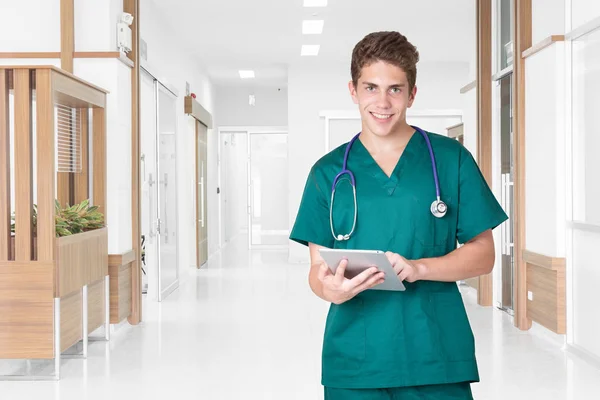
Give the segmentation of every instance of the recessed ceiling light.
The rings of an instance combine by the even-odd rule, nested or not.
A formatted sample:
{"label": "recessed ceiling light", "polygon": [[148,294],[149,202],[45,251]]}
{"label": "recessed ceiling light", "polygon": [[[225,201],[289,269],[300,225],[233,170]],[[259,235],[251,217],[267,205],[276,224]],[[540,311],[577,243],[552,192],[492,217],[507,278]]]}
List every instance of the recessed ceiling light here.
{"label": "recessed ceiling light", "polygon": [[326,1],[328,0],[304,0],[304,7],[326,7],[328,2]]}
{"label": "recessed ceiling light", "polygon": [[250,70],[240,70],[239,72],[240,78],[245,79],[251,78],[255,78],[255,74],[254,71]]}
{"label": "recessed ceiling light", "polygon": [[302,33],[305,34],[322,34],[324,25],[324,20],[304,20],[303,22],[302,29]]}
{"label": "recessed ceiling light", "polygon": [[318,55],[320,47],[320,45],[304,45],[302,46],[301,55],[304,56],[314,56]]}

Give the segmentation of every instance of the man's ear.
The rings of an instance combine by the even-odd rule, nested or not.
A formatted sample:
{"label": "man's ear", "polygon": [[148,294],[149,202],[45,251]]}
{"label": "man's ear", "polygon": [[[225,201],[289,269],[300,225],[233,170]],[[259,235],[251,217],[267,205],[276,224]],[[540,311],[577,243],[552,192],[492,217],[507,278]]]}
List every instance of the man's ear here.
{"label": "man's ear", "polygon": [[409,109],[411,107],[415,99],[417,92],[417,86],[415,85],[412,90],[409,96],[409,100],[408,105]]}
{"label": "man's ear", "polygon": [[358,104],[357,94],[356,92],[356,88],[354,85],[353,81],[351,80],[348,84],[349,91],[354,103],[357,104]]}

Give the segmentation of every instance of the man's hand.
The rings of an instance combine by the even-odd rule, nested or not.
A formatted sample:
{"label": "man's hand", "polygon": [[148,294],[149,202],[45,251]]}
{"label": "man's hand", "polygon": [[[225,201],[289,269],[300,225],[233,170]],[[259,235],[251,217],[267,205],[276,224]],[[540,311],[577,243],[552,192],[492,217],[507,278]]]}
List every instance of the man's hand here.
{"label": "man's hand", "polygon": [[400,281],[414,282],[418,280],[422,279],[423,272],[422,270],[423,266],[413,261],[410,261],[398,254],[387,251],[386,255],[388,259],[392,265]]}
{"label": "man's hand", "polygon": [[324,261],[319,268],[318,278],[322,285],[322,294],[324,299],[335,304],[341,304],[351,299],[361,292],[384,282],[385,272],[378,272],[378,267],[373,267],[368,269],[351,279],[347,279],[344,275],[348,261],[342,260],[337,269],[334,275]]}

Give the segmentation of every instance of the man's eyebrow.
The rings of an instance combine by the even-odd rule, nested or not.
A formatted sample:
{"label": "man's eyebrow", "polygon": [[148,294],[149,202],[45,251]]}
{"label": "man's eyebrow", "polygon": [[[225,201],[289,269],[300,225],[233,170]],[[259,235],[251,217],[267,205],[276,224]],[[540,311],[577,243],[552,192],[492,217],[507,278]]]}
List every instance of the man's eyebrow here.
{"label": "man's eyebrow", "polygon": [[[404,83],[398,83],[396,84],[390,85],[389,88],[398,88],[404,87],[408,86]],[[371,86],[378,87],[379,85],[369,82],[363,82],[363,85],[366,86]]]}

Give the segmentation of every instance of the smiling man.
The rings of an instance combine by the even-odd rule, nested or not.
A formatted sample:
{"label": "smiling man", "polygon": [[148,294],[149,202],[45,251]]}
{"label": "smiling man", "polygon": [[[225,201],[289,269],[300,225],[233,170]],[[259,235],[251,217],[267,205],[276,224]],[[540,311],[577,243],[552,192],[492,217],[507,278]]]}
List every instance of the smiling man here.
{"label": "smiling man", "polygon": [[[363,129],[350,141],[321,158],[311,169],[290,238],[309,247],[311,261],[309,284],[315,294],[331,304],[326,323],[322,359],[322,379],[326,400],[391,399],[472,399],[470,383],[479,381],[473,334],[456,281],[490,273],[494,263],[494,246],[491,231],[508,218],[487,185],[470,153],[458,141],[408,125],[405,114],[415,100],[418,53],[415,47],[399,32],[377,32],[367,36],[355,46],[352,56],[350,93],[360,111]],[[320,247],[379,250],[385,251],[399,279],[405,283],[406,292],[370,290],[383,281],[383,275],[374,268],[348,280],[344,275],[346,261],[340,264],[334,276],[319,254]],[[353,175],[345,173],[336,181],[337,174],[348,169]],[[335,186],[335,199],[330,195]]]}

